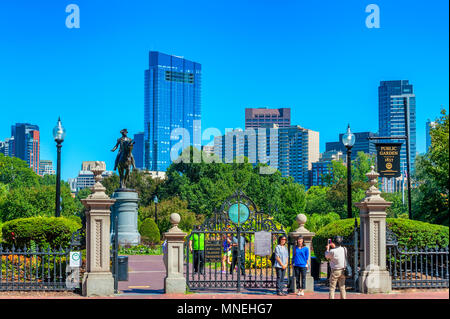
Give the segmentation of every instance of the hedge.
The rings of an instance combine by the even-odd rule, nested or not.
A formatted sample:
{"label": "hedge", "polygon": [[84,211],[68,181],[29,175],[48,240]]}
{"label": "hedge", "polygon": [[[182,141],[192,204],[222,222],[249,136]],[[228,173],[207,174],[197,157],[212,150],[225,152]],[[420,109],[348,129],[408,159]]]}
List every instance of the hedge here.
{"label": "hedge", "polygon": [[17,248],[29,247],[35,244],[41,248],[45,248],[49,247],[58,249],[60,246],[64,248],[70,245],[72,234],[82,226],[76,220],[63,217],[45,217],[39,216],[37,217],[21,218],[12,220],[4,223],[2,227],[3,241],[6,245],[11,246],[13,245]]}
{"label": "hedge", "polygon": [[153,244],[159,243],[160,241],[160,233],[158,228],[156,224],[152,218],[146,218],[142,223],[139,230],[140,233],[143,241],[147,241]]}
{"label": "hedge", "polygon": [[[449,227],[413,220],[397,218],[386,218],[387,227],[397,236],[397,240],[400,247],[406,246],[408,249],[418,247],[418,248],[433,247],[437,246],[444,247],[449,245]],[[316,234],[312,242],[315,255],[322,260],[325,260],[324,253],[328,238],[332,238],[337,235],[343,236],[345,241],[353,241],[354,219],[343,219],[331,223],[321,228]],[[358,217],[357,221],[359,228],[360,221]]]}

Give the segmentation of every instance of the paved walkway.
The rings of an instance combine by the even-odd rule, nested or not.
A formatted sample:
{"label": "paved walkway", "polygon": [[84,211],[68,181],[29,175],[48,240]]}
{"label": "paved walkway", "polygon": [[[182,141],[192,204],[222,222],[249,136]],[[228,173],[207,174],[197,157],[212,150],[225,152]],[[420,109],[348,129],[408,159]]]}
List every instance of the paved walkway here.
{"label": "paved walkway", "polygon": [[[244,290],[238,295],[235,289],[231,290],[218,292],[217,290],[205,291],[204,290],[186,294],[164,294],[164,284],[165,268],[162,260],[162,256],[129,256],[128,260],[129,272],[129,281],[119,281],[119,289],[120,293],[112,297],[92,297],[88,299],[198,299],[309,299],[328,299],[328,288],[317,284],[313,293],[306,293],[301,297],[292,294],[282,297],[276,295],[274,289],[252,289]],[[371,295],[349,292],[347,294],[347,299],[449,299],[449,289],[443,290],[419,290],[397,291],[387,294],[371,294]],[[79,295],[68,292],[0,292],[0,299],[40,299],[44,298],[59,299],[87,299]],[[336,298],[340,297],[339,292],[336,292]]]}
{"label": "paved walkway", "polygon": [[[164,284],[165,268],[162,260],[162,256],[129,256],[128,262],[129,270],[129,281],[119,281],[119,288],[120,294],[115,298],[134,299],[144,299],[149,298],[168,299],[237,299],[265,299],[269,298],[284,299],[328,299],[328,288],[316,284],[315,293],[305,293],[305,296],[299,297],[293,294],[283,297],[276,296],[274,289],[267,290],[257,289],[244,290],[238,295],[235,290],[221,291],[219,294],[217,290],[211,291],[198,291],[194,293],[186,294],[163,294],[164,290]],[[398,291],[388,294],[371,294],[371,295],[349,292],[347,294],[348,299],[449,299],[449,289],[445,290],[418,290]],[[340,297],[339,292],[336,292],[336,298]]]}

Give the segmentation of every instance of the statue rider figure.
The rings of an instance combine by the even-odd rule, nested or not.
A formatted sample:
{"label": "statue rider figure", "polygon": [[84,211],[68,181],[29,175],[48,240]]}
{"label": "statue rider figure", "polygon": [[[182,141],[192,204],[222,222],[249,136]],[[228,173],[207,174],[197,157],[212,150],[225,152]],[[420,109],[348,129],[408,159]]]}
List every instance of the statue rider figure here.
{"label": "statue rider figure", "polygon": [[135,169],[135,163],[134,158],[132,154],[132,150],[134,142],[131,138],[127,137],[128,132],[127,129],[124,129],[119,132],[123,135],[117,141],[116,145],[114,147],[111,151],[114,152],[120,145],[119,151],[115,159],[114,172],[117,168],[119,170],[120,180],[120,187],[124,188],[129,175],[130,165]]}

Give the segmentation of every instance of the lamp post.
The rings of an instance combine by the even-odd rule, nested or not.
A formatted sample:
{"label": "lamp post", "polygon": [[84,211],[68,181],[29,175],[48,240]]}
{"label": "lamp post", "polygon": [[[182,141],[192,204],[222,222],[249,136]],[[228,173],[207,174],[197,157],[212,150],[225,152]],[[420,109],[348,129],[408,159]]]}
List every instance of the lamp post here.
{"label": "lamp post", "polygon": [[154,199],[155,207],[155,222],[157,225],[157,209],[158,199],[156,195],[155,195]]}
{"label": "lamp post", "polygon": [[352,199],[351,178],[351,149],[355,142],[355,135],[351,132],[349,123],[348,125],[347,132],[342,137],[342,142],[347,149],[347,208],[348,218],[352,218]]}
{"label": "lamp post", "polygon": [[56,191],[56,198],[55,215],[56,217],[60,217],[60,209],[61,211],[60,202],[61,202],[60,197],[60,181],[61,159],[61,153],[62,141],[63,143],[65,136],[65,132],[66,134],[64,127],[62,126],[60,118],[58,118],[58,120],[57,124],[54,128],[53,131],[53,135],[54,139],[57,144],[56,146],[57,148],[57,168]]}

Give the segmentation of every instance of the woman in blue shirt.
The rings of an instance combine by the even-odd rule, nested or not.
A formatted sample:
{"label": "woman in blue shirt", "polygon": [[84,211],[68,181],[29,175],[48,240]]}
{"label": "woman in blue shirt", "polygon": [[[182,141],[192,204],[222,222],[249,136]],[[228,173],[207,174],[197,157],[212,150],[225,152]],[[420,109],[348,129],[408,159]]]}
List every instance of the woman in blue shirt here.
{"label": "woman in blue shirt", "polygon": [[[309,253],[309,248],[305,244],[301,234],[297,239],[297,245],[294,247],[293,256],[294,274],[296,278],[296,284],[298,292],[297,295],[302,296],[304,295],[304,291],[306,284],[306,275],[308,267]],[[301,281],[300,279],[301,276]]]}
{"label": "woman in blue shirt", "polygon": [[276,287],[277,295],[282,296],[286,296],[286,293],[284,291],[284,280],[286,269],[288,265],[288,251],[286,246],[287,238],[285,235],[281,235],[278,240],[278,244],[275,250],[275,265],[274,265],[276,272],[277,280]]}

